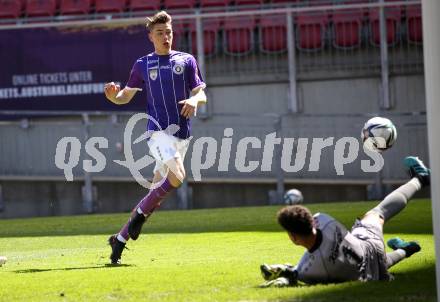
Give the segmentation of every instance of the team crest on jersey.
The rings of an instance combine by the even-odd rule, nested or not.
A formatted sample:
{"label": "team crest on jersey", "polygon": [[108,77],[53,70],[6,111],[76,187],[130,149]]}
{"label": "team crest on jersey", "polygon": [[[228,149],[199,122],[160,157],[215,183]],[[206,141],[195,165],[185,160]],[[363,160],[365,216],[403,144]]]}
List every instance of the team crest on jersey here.
{"label": "team crest on jersey", "polygon": [[150,79],[154,81],[155,80],[157,79],[158,73],[158,69],[150,69],[149,71],[149,75]]}
{"label": "team crest on jersey", "polygon": [[175,64],[173,67],[173,72],[178,75],[182,74],[184,71],[184,65],[180,64]]}

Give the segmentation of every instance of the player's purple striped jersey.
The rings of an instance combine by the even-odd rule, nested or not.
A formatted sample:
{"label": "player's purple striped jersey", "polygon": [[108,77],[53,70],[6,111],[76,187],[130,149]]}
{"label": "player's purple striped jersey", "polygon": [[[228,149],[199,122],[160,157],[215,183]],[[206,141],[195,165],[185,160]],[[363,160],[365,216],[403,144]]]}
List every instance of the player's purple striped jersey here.
{"label": "player's purple striped jersey", "polygon": [[145,86],[147,97],[147,113],[155,119],[159,124],[161,129],[153,122],[149,120],[147,128],[154,131],[164,130],[170,125],[174,124],[180,127],[179,131],[173,135],[179,138],[185,139],[190,136],[191,126],[191,121],[180,114],[183,105],[178,104],[178,102],[189,98],[193,89],[200,86],[205,87],[202,77],[195,58],[191,55],[186,53],[175,51],[171,51],[169,55],[159,55],[152,53],[138,59],[135,63],[131,71],[130,77],[127,83],[127,88],[142,90]]}

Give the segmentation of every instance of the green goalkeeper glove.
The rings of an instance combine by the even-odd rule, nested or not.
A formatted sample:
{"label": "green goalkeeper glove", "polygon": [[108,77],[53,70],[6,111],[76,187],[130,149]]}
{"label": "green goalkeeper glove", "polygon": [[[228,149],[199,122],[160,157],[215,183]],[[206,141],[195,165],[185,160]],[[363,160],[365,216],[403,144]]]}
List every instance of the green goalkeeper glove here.
{"label": "green goalkeeper glove", "polygon": [[260,285],[261,288],[274,287],[285,287],[290,286],[290,283],[288,278],[282,277],[280,277],[273,280],[270,280],[265,282]]}
{"label": "green goalkeeper glove", "polygon": [[265,287],[269,287],[271,286],[280,287],[292,285],[296,285],[297,281],[298,273],[295,267],[290,264],[277,264],[273,265],[263,264],[260,267],[261,273],[263,277],[267,282],[264,283],[260,286]]}

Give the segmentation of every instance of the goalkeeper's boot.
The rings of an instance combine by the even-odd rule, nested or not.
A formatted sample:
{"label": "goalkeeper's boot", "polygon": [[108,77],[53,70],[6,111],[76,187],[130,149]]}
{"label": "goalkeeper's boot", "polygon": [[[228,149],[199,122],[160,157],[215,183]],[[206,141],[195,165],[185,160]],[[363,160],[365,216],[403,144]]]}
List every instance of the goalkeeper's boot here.
{"label": "goalkeeper's boot", "polygon": [[404,164],[408,170],[411,178],[416,177],[417,177],[422,185],[423,186],[429,186],[430,184],[430,171],[418,157],[410,156],[409,156],[404,159]]}
{"label": "goalkeeper's boot", "polygon": [[406,258],[408,258],[409,257],[415,253],[419,252],[421,249],[420,245],[417,242],[413,241],[407,242],[399,238],[400,237],[396,237],[391,239],[387,242],[388,247],[389,247],[394,250],[400,249],[404,250],[406,254]]}
{"label": "goalkeeper's boot", "polygon": [[117,238],[117,234],[116,234],[109,237],[108,242],[112,249],[112,252],[110,256],[111,264],[120,264],[121,255],[125,247],[126,243],[124,243],[118,240]]}
{"label": "goalkeeper's boot", "polygon": [[263,278],[266,280],[271,281],[269,280],[274,280],[280,277],[284,277],[289,278],[292,273],[293,269],[293,266],[289,264],[273,264],[275,265],[262,264],[260,267],[261,273]]}
{"label": "goalkeeper's boot", "polygon": [[131,239],[136,240],[137,240],[141,232],[142,227],[146,220],[146,217],[142,214],[138,213],[136,209],[130,218],[128,225],[128,233]]}

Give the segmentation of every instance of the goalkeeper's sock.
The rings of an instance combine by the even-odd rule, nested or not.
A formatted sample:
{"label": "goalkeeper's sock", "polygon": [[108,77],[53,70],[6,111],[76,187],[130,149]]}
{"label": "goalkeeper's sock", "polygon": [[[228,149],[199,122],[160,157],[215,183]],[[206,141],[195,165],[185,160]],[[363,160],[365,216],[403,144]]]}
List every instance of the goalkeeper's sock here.
{"label": "goalkeeper's sock", "polygon": [[372,211],[377,212],[386,222],[400,212],[406,207],[407,203],[417,191],[421,189],[421,184],[418,178],[415,177],[405,184],[401,186],[385,197],[385,199],[376,206]]}
{"label": "goalkeeper's sock", "polygon": [[394,251],[386,254],[386,260],[387,268],[389,268],[396,264],[405,258],[406,258],[406,252],[402,249],[398,249]]}

